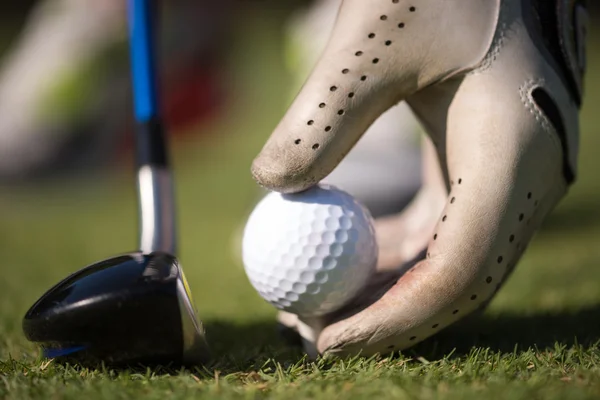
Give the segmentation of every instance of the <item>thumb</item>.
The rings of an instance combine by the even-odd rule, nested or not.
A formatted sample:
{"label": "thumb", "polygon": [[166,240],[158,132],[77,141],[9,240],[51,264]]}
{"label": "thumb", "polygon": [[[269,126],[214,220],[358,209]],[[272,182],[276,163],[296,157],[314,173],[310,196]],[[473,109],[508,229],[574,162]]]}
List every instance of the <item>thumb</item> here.
{"label": "thumb", "polygon": [[[482,58],[491,40],[496,18],[496,0],[491,2],[422,0],[415,5],[404,0],[367,1],[361,0],[347,0],[342,3],[332,35],[321,58],[301,91],[253,163],[252,172],[258,183],[270,189],[285,192],[301,191],[317,183],[329,174],[351,149],[376,118],[393,105],[407,96],[436,81],[443,79]],[[455,26],[470,26],[467,34]]]}

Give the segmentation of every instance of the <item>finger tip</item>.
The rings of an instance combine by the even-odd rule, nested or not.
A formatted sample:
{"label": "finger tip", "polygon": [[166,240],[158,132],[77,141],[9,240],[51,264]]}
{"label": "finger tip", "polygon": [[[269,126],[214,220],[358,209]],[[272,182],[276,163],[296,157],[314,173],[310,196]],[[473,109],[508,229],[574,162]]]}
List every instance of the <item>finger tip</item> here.
{"label": "finger tip", "polygon": [[261,186],[269,190],[284,193],[294,193],[304,191],[317,183],[308,177],[302,171],[298,171],[287,163],[283,157],[273,157],[268,155],[260,154],[253,162],[251,166],[251,173],[254,180]]}
{"label": "finger tip", "polygon": [[335,356],[336,351],[332,348],[331,344],[327,339],[327,337],[323,336],[323,332],[321,332],[321,334],[316,342],[316,347],[319,353],[324,358],[330,358]]}

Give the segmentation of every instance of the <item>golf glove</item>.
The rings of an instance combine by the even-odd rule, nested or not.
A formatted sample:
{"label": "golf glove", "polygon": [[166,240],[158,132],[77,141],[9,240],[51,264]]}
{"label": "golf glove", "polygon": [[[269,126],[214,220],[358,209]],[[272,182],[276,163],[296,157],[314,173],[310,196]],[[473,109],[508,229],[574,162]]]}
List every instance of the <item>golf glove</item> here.
{"label": "golf glove", "polygon": [[289,109],[253,163],[252,172],[258,183],[269,189],[285,193],[303,191],[327,177],[382,112],[405,100],[428,133],[423,150],[422,188],[409,206],[400,214],[375,221],[380,249],[378,272],[356,300],[332,316],[304,321],[290,314],[280,314],[280,322],[299,331],[310,353],[346,355],[384,353],[405,349],[425,339],[471,313],[485,306],[506,280],[544,219],[562,198],[576,178],[578,146],[578,115],[582,100],[587,16],[584,0],[344,0],[340,7],[334,29],[321,57]]}

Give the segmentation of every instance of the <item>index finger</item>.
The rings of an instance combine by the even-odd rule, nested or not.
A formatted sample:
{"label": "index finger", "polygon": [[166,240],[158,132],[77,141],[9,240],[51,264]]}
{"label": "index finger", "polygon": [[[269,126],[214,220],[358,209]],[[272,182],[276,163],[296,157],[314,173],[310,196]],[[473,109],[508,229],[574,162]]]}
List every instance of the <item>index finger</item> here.
{"label": "index finger", "polygon": [[[483,57],[491,42],[497,17],[498,1],[454,0],[450,1],[422,0],[415,5],[405,1],[385,0],[370,1],[346,0],[342,4],[332,35],[322,56],[303,88],[253,163],[252,172],[257,182],[268,189],[284,192],[299,192],[317,183],[329,174],[345,156],[377,117],[407,96],[437,81],[456,73],[477,62]],[[456,26],[469,26],[469,29],[457,29]]]}

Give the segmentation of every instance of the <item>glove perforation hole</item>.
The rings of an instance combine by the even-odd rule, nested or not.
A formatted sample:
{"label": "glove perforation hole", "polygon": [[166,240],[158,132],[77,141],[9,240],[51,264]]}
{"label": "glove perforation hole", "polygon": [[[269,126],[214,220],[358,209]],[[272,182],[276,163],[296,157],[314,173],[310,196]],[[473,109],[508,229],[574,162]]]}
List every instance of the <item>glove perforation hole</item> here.
{"label": "glove perforation hole", "polygon": [[442,219],[442,222],[445,222],[447,218],[447,215],[444,215]]}
{"label": "glove perforation hole", "polygon": [[519,221],[523,221],[524,217],[524,214],[522,213],[520,214],[519,215]]}
{"label": "glove perforation hole", "polygon": [[502,256],[498,256],[497,258],[497,262],[498,264],[502,263],[503,259],[503,258]]}
{"label": "glove perforation hole", "polygon": [[458,181],[459,186],[462,182],[462,178],[459,178]]}
{"label": "glove perforation hole", "polygon": [[415,12],[416,11],[416,7],[412,6],[409,8],[410,13],[411,12]]}
{"label": "glove perforation hole", "polygon": [[301,143],[301,139],[297,139],[293,142],[297,145]]}
{"label": "glove perforation hole", "polygon": [[372,39],[376,37],[376,34],[374,33],[370,33],[368,36],[368,38]]}
{"label": "glove perforation hole", "polygon": [[438,233],[434,234],[433,239],[434,240],[436,240],[438,235],[436,234]]}
{"label": "glove perforation hole", "polygon": [[390,350],[394,349],[395,346],[394,345],[390,345],[386,348]]}
{"label": "glove perforation hole", "polygon": [[417,337],[416,336],[412,336],[408,339],[411,341],[414,341]]}
{"label": "glove perforation hole", "polygon": [[381,15],[380,18],[380,20],[384,21],[387,20],[388,16],[387,18],[387,15]]}
{"label": "glove perforation hole", "polygon": [[348,97],[350,98],[354,97],[355,93],[354,92],[350,92],[349,94],[348,92]]}
{"label": "glove perforation hole", "polygon": [[316,144],[313,144],[312,148],[313,150],[317,150],[319,147],[319,143],[314,143]]}
{"label": "glove perforation hole", "polygon": [[486,283],[489,284],[492,282],[493,278],[490,276],[489,275],[486,279]]}
{"label": "glove perforation hole", "polygon": [[513,242],[515,238],[514,234],[511,234],[509,237],[509,242],[511,243]]}
{"label": "glove perforation hole", "polygon": [[399,3],[399,0],[392,0],[392,3],[396,4]]}
{"label": "glove perforation hole", "polygon": [[342,72],[341,70],[342,74],[347,74],[351,71],[347,68],[343,69]]}
{"label": "glove perforation hole", "polygon": [[393,43],[392,42],[391,40],[387,40],[386,42],[385,40],[385,45],[388,46],[389,46]]}
{"label": "glove perforation hole", "polygon": [[450,202],[452,205],[455,201],[455,197],[452,197],[450,201]]}
{"label": "glove perforation hole", "polygon": [[330,89],[331,92],[335,92],[337,90],[337,86],[331,86]]}
{"label": "glove perforation hole", "polygon": [[436,329],[439,325],[437,322],[436,324],[432,325],[432,329]]}
{"label": "glove perforation hole", "polygon": [[331,126],[327,126],[324,128],[325,132],[327,132],[331,131],[332,127],[331,129]]}
{"label": "glove perforation hole", "polygon": [[319,108],[323,108],[327,105],[324,103],[320,103],[319,106]]}
{"label": "glove perforation hole", "polygon": [[527,198],[528,200],[532,198],[532,192],[529,192],[527,196]]}
{"label": "glove perforation hole", "polygon": [[397,25],[399,29],[400,28],[401,29],[405,27],[405,23],[402,22]]}
{"label": "glove perforation hole", "polygon": [[342,109],[341,109],[336,113],[341,116],[342,115],[346,112]]}
{"label": "glove perforation hole", "polygon": [[363,81],[364,81],[368,78],[366,77],[368,76],[365,75],[361,76],[360,80]]}
{"label": "glove perforation hole", "polygon": [[373,64],[377,64],[379,62],[379,58],[374,58],[372,61]]}
{"label": "glove perforation hole", "polygon": [[309,120],[308,122],[307,120],[307,125],[309,125],[309,126],[314,124],[314,120]]}
{"label": "glove perforation hole", "polygon": [[364,53],[361,51],[357,51],[355,54],[355,56],[360,56]]}
{"label": "glove perforation hole", "polygon": [[459,311],[460,310],[456,309],[451,313],[454,315],[458,313]]}
{"label": "glove perforation hole", "polygon": [[476,300],[477,299],[477,295],[476,294],[472,294],[474,295],[471,295],[470,299],[472,300]]}

